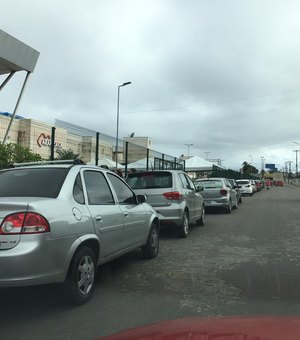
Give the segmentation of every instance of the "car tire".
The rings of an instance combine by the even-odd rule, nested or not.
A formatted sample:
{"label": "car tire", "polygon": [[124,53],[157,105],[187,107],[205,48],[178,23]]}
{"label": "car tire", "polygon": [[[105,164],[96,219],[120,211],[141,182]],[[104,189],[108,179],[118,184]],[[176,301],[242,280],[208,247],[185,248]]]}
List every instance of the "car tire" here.
{"label": "car tire", "polygon": [[182,224],[179,226],[178,231],[178,236],[181,238],[186,238],[188,234],[189,230],[189,217],[187,212],[185,211],[184,211],[182,219]]}
{"label": "car tire", "polygon": [[83,247],[78,249],[74,255],[70,265],[68,274],[66,279],[64,283],[64,289],[67,297],[70,302],[75,305],[81,305],[87,302],[90,298],[94,290],[97,267],[95,255],[91,248],[87,247]]}
{"label": "car tire", "polygon": [[205,208],[203,205],[202,214],[199,220],[196,221],[196,224],[199,226],[204,226],[205,224]]}
{"label": "car tire", "polygon": [[232,210],[232,203],[230,199],[228,206],[228,207],[225,208],[225,210],[227,214],[231,214]]}
{"label": "car tire", "polygon": [[153,222],[149,232],[147,240],[147,243],[143,246],[141,248],[143,257],[147,259],[151,259],[156,257],[158,255],[159,249],[159,228],[157,224]]}

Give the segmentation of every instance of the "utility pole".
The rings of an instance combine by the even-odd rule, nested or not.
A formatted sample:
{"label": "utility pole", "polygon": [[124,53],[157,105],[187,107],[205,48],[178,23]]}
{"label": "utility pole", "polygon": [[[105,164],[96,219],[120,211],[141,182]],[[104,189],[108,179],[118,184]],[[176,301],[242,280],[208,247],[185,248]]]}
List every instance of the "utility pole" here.
{"label": "utility pole", "polygon": [[264,156],[259,157],[261,158],[261,174],[263,178],[264,166],[264,160],[265,160]]}
{"label": "utility pole", "polygon": [[292,151],[296,153],[296,165],[295,170],[296,174],[295,174],[297,179],[298,175],[298,151],[300,151],[300,150],[297,149]]}

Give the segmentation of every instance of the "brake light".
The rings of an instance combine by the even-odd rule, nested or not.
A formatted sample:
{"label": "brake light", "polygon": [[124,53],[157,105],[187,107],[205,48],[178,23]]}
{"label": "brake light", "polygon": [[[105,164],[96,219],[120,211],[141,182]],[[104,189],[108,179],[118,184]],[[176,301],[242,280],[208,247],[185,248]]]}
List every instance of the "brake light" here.
{"label": "brake light", "polygon": [[171,200],[178,200],[182,198],[182,194],[179,192],[175,191],[173,192],[169,192],[163,193],[163,195],[166,199]]}
{"label": "brake light", "polygon": [[0,234],[33,234],[49,232],[50,228],[49,224],[45,217],[37,213],[33,213],[29,212],[27,213],[21,212],[23,213],[16,213],[6,216],[2,222],[0,228]]}
{"label": "brake light", "polygon": [[225,189],[221,189],[220,192],[221,195],[223,196],[227,196],[228,191]]}

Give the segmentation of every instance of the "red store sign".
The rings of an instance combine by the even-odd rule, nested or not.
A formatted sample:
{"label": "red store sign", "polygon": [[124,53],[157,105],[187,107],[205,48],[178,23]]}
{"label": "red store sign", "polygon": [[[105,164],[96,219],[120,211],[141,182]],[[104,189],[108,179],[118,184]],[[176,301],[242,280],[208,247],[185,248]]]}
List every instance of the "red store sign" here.
{"label": "red store sign", "polygon": [[[51,136],[43,133],[41,133],[38,138],[37,141],[37,143],[39,147],[46,146],[51,147]],[[61,149],[62,147],[62,143],[60,142],[55,141],[54,143],[54,147],[58,149]]]}

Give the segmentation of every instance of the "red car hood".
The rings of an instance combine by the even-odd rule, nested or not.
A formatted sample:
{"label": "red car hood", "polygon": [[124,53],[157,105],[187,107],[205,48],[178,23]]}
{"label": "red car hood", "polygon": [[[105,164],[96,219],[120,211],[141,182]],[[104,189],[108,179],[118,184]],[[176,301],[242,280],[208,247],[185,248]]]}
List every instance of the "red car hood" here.
{"label": "red car hood", "polygon": [[140,327],[114,334],[109,336],[101,337],[102,340],[135,340],[139,339],[148,340],[208,340],[294,340],[300,340],[300,317],[268,317],[262,316],[260,317],[228,317],[206,318],[190,318],[167,321],[162,322]]}

